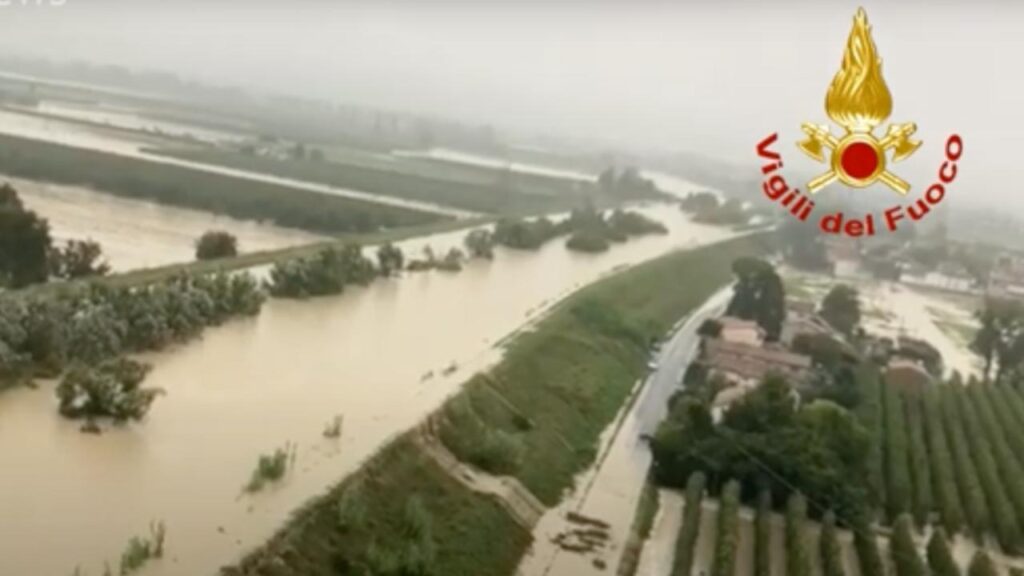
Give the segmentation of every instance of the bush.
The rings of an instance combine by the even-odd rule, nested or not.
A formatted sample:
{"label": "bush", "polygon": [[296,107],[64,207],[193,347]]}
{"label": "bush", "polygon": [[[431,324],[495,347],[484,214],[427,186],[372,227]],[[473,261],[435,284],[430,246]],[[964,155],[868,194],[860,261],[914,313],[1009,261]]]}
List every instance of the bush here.
{"label": "bush", "polygon": [[721,494],[718,517],[716,542],[711,574],[715,576],[733,576],[735,569],[735,560],[737,551],[738,521],[741,488],[739,482],[731,479],[725,486]]}
{"label": "bush", "polygon": [[75,279],[106,275],[110,270],[109,264],[102,260],[102,248],[97,242],[90,240],[68,240],[62,248],[53,248],[49,256],[52,275],[58,278],[71,280]]}
{"label": "bush", "polygon": [[278,448],[271,454],[260,455],[256,466],[245,488],[246,492],[256,492],[263,489],[267,484],[278,482],[283,478],[294,463],[297,447],[293,444],[287,443],[284,447]]}
{"label": "bush", "polygon": [[676,540],[676,548],[671,576],[687,576],[691,575],[694,558],[694,550],[700,528],[702,511],[702,501],[706,484],[706,479],[703,473],[698,472],[691,475],[687,483],[682,525]]}
{"label": "bush", "polygon": [[207,260],[230,257],[237,255],[238,251],[237,241],[236,237],[225,231],[206,231],[196,242],[196,256],[197,260]]}
{"label": "bush", "polygon": [[[339,294],[343,292],[346,285],[355,284],[366,285],[376,277],[377,270],[369,259],[363,256],[361,247],[351,243],[340,250],[332,247],[325,248],[310,257],[301,257],[276,263],[270,272],[270,278],[267,284],[268,290],[272,296],[283,298],[303,298]],[[389,254],[389,266],[394,256]]]}
{"label": "bush", "polygon": [[851,528],[854,533],[854,544],[858,559],[861,576],[885,576],[885,572],[874,533],[868,520],[863,516],[856,516],[853,521]]}
{"label": "bush", "polygon": [[143,419],[152,403],[163,392],[158,389],[144,389],[141,384],[149,370],[149,366],[129,359],[120,358],[116,360],[104,362],[95,368],[76,366],[61,380],[56,389],[61,414],[69,418],[109,418],[117,422]]}
{"label": "bush", "polygon": [[897,518],[890,541],[890,554],[897,576],[926,576],[926,569],[917,552],[913,538],[913,521],[910,515],[904,514]]}

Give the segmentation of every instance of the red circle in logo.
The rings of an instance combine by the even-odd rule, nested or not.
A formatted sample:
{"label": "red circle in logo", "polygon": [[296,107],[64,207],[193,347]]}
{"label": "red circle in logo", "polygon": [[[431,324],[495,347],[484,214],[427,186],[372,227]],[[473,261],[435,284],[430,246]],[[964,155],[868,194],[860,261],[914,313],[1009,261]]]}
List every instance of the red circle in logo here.
{"label": "red circle in logo", "polygon": [[859,179],[865,179],[873,175],[878,167],[879,163],[879,159],[875,150],[871,145],[863,142],[853,142],[842,151],[841,164],[843,171],[852,178]]}

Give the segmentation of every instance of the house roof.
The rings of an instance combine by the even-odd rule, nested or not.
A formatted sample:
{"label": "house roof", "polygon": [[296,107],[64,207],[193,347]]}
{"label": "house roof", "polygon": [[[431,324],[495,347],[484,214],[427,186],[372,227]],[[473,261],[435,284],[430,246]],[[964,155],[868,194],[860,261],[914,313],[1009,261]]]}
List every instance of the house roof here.
{"label": "house roof", "polygon": [[774,372],[787,376],[803,377],[811,366],[811,359],[807,356],[793,353],[783,349],[765,348],[742,343],[712,339],[705,342],[705,361],[709,367],[745,378],[754,379],[761,379],[770,373]]}

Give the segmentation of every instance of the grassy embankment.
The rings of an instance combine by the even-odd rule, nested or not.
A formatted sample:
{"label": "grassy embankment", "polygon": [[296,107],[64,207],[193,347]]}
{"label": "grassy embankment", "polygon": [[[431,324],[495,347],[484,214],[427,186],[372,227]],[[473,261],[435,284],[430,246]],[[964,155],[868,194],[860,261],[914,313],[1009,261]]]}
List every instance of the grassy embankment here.
{"label": "grassy embankment", "polygon": [[88,186],[110,194],[221,214],[243,219],[272,221],[279,225],[330,234],[370,232],[382,229],[425,224],[443,219],[440,215],[404,208],[202,171],[8,135],[0,135],[0,174],[65,184]]}
{"label": "grassy embankment", "polygon": [[450,206],[477,212],[519,215],[577,208],[590,198],[602,204],[603,198],[594,185],[538,175],[511,173],[503,170],[441,162],[428,159],[397,158],[386,160],[373,156],[328,151],[325,161],[301,160],[286,160],[247,155],[233,151],[208,148],[150,149],[148,152],[175,158],[326,184],[386,196]]}
{"label": "grassy embankment", "polygon": [[[467,441],[454,447],[462,458],[472,460],[473,451],[499,430],[523,448],[510,471],[547,505],[554,505],[573,482],[573,476],[594,462],[599,434],[612,420],[637,379],[644,373],[649,342],[664,335],[676,320],[692,310],[731,278],[730,264],[737,256],[761,253],[764,235],[753,235],[690,251],[673,253],[603,280],[568,298],[532,329],[509,342],[506,356],[491,372],[473,377],[439,414],[446,415],[453,405],[469,403],[474,413],[470,423],[447,423],[447,436],[464,437]],[[447,576],[492,576],[512,574],[529,541],[529,535],[489,498],[474,494],[446,476],[404,436],[378,454],[358,472],[306,506],[274,538],[225,573],[270,576],[360,574],[356,567],[372,562],[370,551],[386,543],[393,548],[410,545],[404,510],[407,502],[416,497],[431,514],[433,555],[429,573]],[[339,521],[339,508],[349,509],[353,500],[363,503],[358,522]]]}

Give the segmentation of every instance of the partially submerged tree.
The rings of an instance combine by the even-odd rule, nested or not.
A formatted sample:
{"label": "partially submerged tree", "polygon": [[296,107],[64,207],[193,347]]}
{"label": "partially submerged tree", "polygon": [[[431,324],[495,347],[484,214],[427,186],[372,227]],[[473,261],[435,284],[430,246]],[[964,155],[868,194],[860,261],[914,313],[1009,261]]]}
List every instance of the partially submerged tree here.
{"label": "partially submerged tree", "polygon": [[106,275],[110,270],[110,266],[102,257],[102,248],[98,243],[92,240],[68,240],[63,247],[55,248],[50,252],[50,263],[52,276],[63,279],[75,279]]}
{"label": "partially submerged tree", "polygon": [[857,290],[843,284],[838,284],[832,288],[822,301],[821,310],[821,315],[834,329],[847,336],[852,336],[861,319],[859,295]]}
{"label": "partially submerged tree", "polygon": [[143,419],[152,403],[162,390],[141,388],[141,384],[149,370],[149,366],[129,359],[119,358],[105,362],[94,368],[78,366],[68,372],[56,389],[61,414],[70,418],[109,418],[117,422]]}

